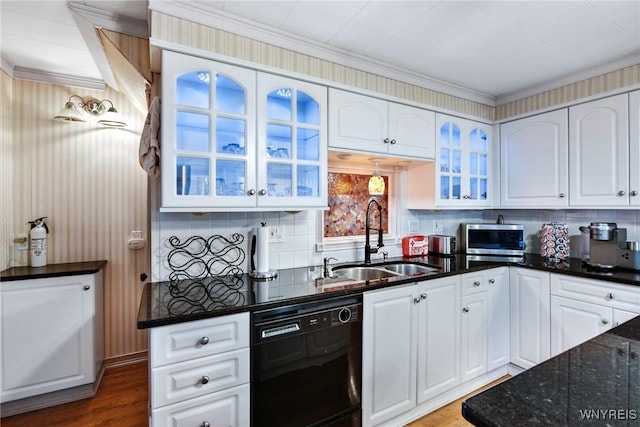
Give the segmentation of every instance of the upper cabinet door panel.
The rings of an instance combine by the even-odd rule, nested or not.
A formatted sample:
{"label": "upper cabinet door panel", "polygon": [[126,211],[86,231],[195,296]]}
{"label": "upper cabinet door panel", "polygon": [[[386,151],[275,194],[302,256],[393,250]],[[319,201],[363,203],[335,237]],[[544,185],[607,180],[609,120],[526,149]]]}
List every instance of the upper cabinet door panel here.
{"label": "upper cabinet door panel", "polygon": [[406,105],[394,103],[389,103],[389,138],[391,138],[388,149],[390,154],[435,159],[435,113],[430,111]]}
{"label": "upper cabinet door panel", "polygon": [[500,128],[501,138],[501,206],[566,207],[568,203],[568,112],[566,108],[502,124]]}
{"label": "upper cabinet door panel", "polygon": [[630,205],[635,206],[640,205],[640,90],[629,93],[629,116],[630,120],[629,127],[630,131],[629,150],[630,159],[629,163],[630,173],[630,186],[629,191],[630,201]]}
{"label": "upper cabinet door panel", "polygon": [[629,150],[628,127],[628,94],[622,94],[570,107],[569,114],[570,194],[570,204],[574,206],[624,206],[629,204]]}
{"label": "upper cabinet door panel", "polygon": [[330,89],[329,94],[330,109],[329,107],[329,129],[330,134],[329,141],[329,147],[340,148],[371,152],[387,153],[388,148],[384,141],[388,134],[388,121],[387,102],[379,99],[340,90]]}

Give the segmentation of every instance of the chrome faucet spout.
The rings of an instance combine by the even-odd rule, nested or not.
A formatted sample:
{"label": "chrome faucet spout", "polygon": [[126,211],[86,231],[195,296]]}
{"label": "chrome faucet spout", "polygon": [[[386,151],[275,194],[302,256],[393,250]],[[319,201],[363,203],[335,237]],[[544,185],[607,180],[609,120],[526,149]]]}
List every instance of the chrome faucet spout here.
{"label": "chrome faucet spout", "polygon": [[[384,246],[383,241],[382,214],[382,208],[378,200],[374,197],[369,199],[366,212],[366,217],[365,224],[366,228],[365,245],[364,251],[365,253],[365,264],[371,264],[371,253],[377,253],[378,249]],[[378,234],[378,238],[377,247],[372,248],[370,244],[370,230],[371,232],[370,215],[371,207],[372,203],[376,205],[378,212],[379,225],[377,229]]]}

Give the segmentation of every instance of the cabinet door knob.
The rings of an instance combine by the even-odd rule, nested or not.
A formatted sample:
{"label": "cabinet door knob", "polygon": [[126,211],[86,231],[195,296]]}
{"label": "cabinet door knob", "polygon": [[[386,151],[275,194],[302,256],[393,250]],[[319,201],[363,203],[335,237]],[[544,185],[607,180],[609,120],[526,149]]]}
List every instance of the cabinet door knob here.
{"label": "cabinet door knob", "polygon": [[638,192],[634,190],[630,192],[630,195],[633,196],[637,196]]}
{"label": "cabinet door knob", "polygon": [[627,193],[625,191],[621,190],[617,192],[618,196],[623,196]]}
{"label": "cabinet door knob", "polygon": [[603,325],[606,325],[610,322],[606,319],[602,319],[601,322]]}
{"label": "cabinet door knob", "polygon": [[254,196],[256,193],[255,189],[251,189],[249,190],[248,190],[247,194],[250,196]]}
{"label": "cabinet door knob", "polygon": [[494,284],[495,283],[495,279],[492,278],[487,281],[491,284]]}
{"label": "cabinet door knob", "polygon": [[199,344],[203,345],[207,345],[209,342],[209,338],[206,336],[202,337],[199,341]]}
{"label": "cabinet door knob", "polygon": [[205,375],[206,376],[202,376],[200,380],[200,383],[203,384],[203,385],[208,383],[209,381],[209,377]]}
{"label": "cabinet door knob", "polygon": [[208,421],[204,421],[202,422],[200,427],[210,427],[210,423]]}
{"label": "cabinet door knob", "polygon": [[475,287],[479,287],[481,283],[479,282],[481,281],[474,281],[473,286]]}
{"label": "cabinet door knob", "polygon": [[396,145],[396,140],[394,139],[393,138],[390,142],[390,144],[394,145],[395,143]]}
{"label": "cabinet door knob", "polygon": [[607,294],[606,298],[610,300],[613,300],[615,296],[614,295],[613,293],[608,293],[610,294]]}
{"label": "cabinet door knob", "polygon": [[463,313],[467,313],[469,312],[469,308],[467,307],[465,307],[462,309]]}
{"label": "cabinet door knob", "polygon": [[390,143],[390,142],[389,138],[386,138],[382,141],[386,144]]}
{"label": "cabinet door knob", "polygon": [[84,285],[83,289],[86,291],[91,289],[90,285]]}
{"label": "cabinet door knob", "polygon": [[421,299],[424,300],[427,298],[427,294],[426,293],[422,293],[424,294],[421,294]]}
{"label": "cabinet door knob", "polygon": [[260,189],[262,190],[259,190],[258,195],[261,196],[265,196],[267,193],[268,192],[264,189]]}
{"label": "cabinet door knob", "polygon": [[559,196],[559,198],[564,198],[566,197],[565,193],[560,193]]}
{"label": "cabinet door knob", "polygon": [[470,199],[472,198],[471,195],[465,195],[464,194],[463,199]]}
{"label": "cabinet door knob", "polygon": [[414,303],[416,304],[420,303],[422,299],[420,298],[422,297],[415,297],[414,299]]}

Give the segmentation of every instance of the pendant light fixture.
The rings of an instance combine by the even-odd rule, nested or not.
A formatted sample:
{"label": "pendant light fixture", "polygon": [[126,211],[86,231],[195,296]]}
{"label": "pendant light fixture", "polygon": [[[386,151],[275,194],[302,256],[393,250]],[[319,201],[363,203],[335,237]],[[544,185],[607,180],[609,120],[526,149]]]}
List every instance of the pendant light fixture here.
{"label": "pendant light fixture", "polygon": [[374,174],[370,178],[368,184],[368,190],[370,195],[384,195],[385,191],[385,185],[384,178],[380,175],[379,170],[379,163],[384,159],[378,158],[372,158],[371,161],[375,162],[376,165]]}

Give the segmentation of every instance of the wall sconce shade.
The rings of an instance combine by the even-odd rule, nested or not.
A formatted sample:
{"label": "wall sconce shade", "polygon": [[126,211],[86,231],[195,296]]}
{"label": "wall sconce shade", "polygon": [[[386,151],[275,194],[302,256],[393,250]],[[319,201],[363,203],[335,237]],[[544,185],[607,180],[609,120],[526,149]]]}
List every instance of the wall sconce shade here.
{"label": "wall sconce shade", "polygon": [[379,158],[374,158],[370,160],[376,163],[375,173],[370,178],[368,184],[368,190],[370,195],[384,195],[385,191],[385,183],[383,178],[380,174],[378,169],[379,163],[383,160]]}
{"label": "wall sconce shade", "polygon": [[[113,127],[120,128],[128,126],[120,117],[112,102],[108,99],[100,100],[91,97],[83,98],[77,95],[72,95],[61,110],[54,118],[57,120],[87,122],[86,117],[95,117],[102,116],[97,122],[98,124],[109,127]],[[78,98],[77,104],[72,101],[74,98]],[[107,103],[109,106],[107,109]]]}

